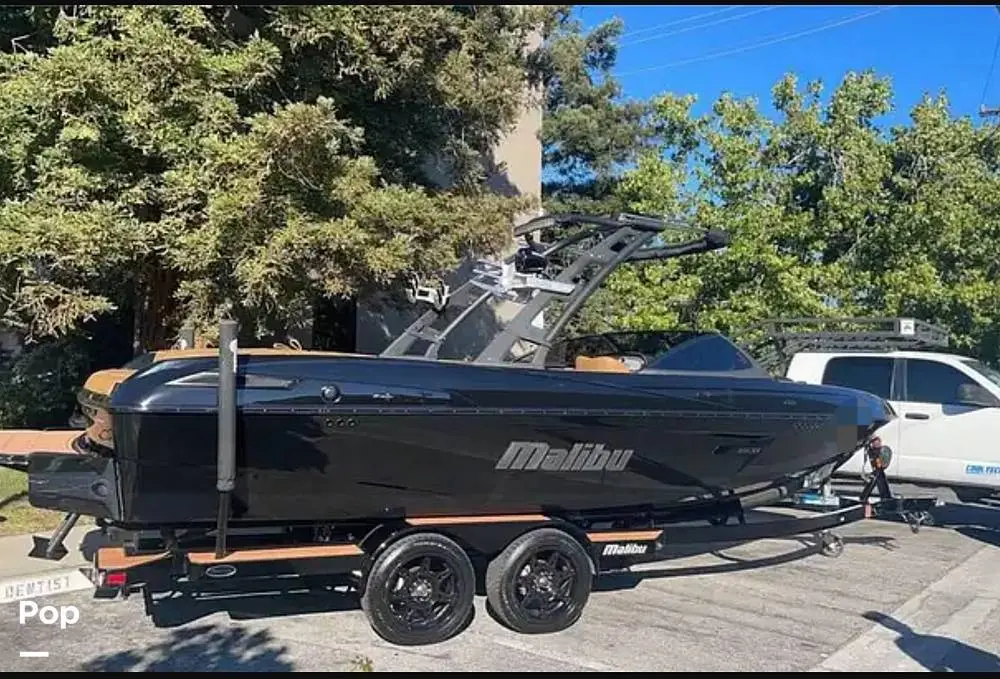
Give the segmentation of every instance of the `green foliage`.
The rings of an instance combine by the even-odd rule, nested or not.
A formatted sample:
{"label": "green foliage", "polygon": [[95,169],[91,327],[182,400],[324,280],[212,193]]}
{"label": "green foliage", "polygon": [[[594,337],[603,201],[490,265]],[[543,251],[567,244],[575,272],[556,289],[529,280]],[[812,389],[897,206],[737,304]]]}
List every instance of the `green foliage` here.
{"label": "green foliage", "polygon": [[721,97],[706,115],[692,116],[693,98],[665,94],[655,99],[654,124],[663,135],[659,148],[648,154],[621,180],[617,194],[632,210],[687,217],[698,226],[724,228],[735,236],[732,245],[723,253],[643,266],[615,274],[607,285],[617,302],[599,301],[616,324],[637,329],[681,325],[713,328],[736,334],[754,322],[773,316],[880,314],[912,316],[951,327],[957,347],[996,359],[995,338],[1000,327],[1000,195],[996,132],[950,116],[944,96],[926,98],[911,111],[911,124],[884,130],[875,121],[891,109],[891,83],[870,73],[850,73],[824,103],[818,81],[799,88],[794,76],[785,76],[773,89],[777,120],[766,119],[754,101]]}
{"label": "green foliage", "polygon": [[24,428],[65,427],[67,414],[73,410],[77,391],[91,371],[92,365],[89,359],[85,340],[78,335],[30,346],[17,355],[0,357],[0,428]]}
{"label": "green foliage", "polygon": [[615,188],[622,168],[634,162],[641,151],[651,143],[655,130],[649,123],[650,102],[623,99],[621,86],[611,74],[617,59],[617,41],[624,26],[620,20],[610,20],[585,33],[581,24],[564,12],[549,29],[544,44],[534,57],[542,76],[545,93],[545,111],[540,137],[543,144],[544,168],[550,178],[545,181],[544,191],[546,208],[552,212],[584,211],[603,213],[619,210],[622,203],[615,197]]}
{"label": "green foliage", "polygon": [[[142,344],[157,345],[183,322],[210,329],[230,298],[245,321],[279,314],[290,327],[307,320],[315,298],[359,295],[422,274],[443,273],[469,251],[489,252],[504,245],[511,217],[525,204],[485,195],[483,155],[518,116],[530,67],[522,47],[539,22],[554,22],[557,9],[490,6],[83,6],[70,8],[5,8],[0,60],[0,307],[3,325],[29,337],[58,336],[133,299],[145,300]],[[427,159],[451,174],[455,188],[442,191],[432,182]]]}
{"label": "green foliage", "polygon": [[357,655],[350,663],[350,671],[359,672],[374,672],[374,662],[368,657],[364,655]]}

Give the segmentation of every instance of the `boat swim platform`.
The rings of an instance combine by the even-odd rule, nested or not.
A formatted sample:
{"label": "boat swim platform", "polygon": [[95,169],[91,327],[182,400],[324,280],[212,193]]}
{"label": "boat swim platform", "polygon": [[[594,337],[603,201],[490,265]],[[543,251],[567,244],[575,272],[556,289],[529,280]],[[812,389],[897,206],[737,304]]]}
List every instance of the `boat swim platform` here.
{"label": "boat swim platform", "polygon": [[41,430],[17,429],[15,430],[0,430],[0,466],[4,466],[17,469],[26,469],[28,464],[28,457],[34,452],[68,453],[79,453],[73,443],[84,433],[81,429],[59,430]]}

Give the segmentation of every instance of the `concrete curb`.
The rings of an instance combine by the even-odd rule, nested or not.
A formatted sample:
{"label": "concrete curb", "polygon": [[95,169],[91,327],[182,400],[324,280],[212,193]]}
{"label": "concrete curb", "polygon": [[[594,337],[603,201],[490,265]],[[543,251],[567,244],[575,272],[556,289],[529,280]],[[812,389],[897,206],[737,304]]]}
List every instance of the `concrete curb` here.
{"label": "concrete curb", "polygon": [[97,528],[92,525],[76,526],[67,536],[64,543],[69,553],[60,561],[47,561],[27,556],[33,545],[32,535],[28,534],[0,537],[0,578],[6,578],[36,574],[49,570],[63,570],[68,567],[89,566],[89,556],[96,544]]}
{"label": "concrete curb", "polygon": [[93,588],[93,584],[80,568],[54,571],[47,571],[37,575],[0,581],[0,604],[10,603],[28,599],[32,600],[42,597]]}
{"label": "concrete curb", "polygon": [[992,545],[985,545],[962,563],[951,569],[938,580],[916,594],[886,617],[890,623],[876,623],[810,670],[814,672],[887,672],[926,671],[942,662],[961,643],[959,639],[970,638],[973,632],[1000,609],[1000,580],[996,576],[996,562],[1000,549]]}
{"label": "concrete curb", "polygon": [[69,553],[60,561],[48,561],[27,556],[33,545],[32,534],[0,537],[0,603],[5,603],[89,588],[93,585],[84,573],[90,566],[89,556],[97,545],[99,533],[93,525],[77,526],[70,532],[65,541]]}

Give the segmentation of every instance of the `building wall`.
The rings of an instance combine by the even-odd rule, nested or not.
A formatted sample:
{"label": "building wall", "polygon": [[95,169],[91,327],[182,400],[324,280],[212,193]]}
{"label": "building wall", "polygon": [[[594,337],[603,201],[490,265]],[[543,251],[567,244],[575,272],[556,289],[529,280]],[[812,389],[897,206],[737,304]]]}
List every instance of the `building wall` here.
{"label": "building wall", "polygon": [[[487,183],[492,190],[507,196],[541,196],[542,146],[538,136],[542,120],[542,102],[539,90],[528,91],[522,114],[514,126],[498,143],[487,162],[492,171]],[[387,307],[371,300],[363,300],[358,303],[356,326],[356,351],[360,353],[379,353],[410,324],[426,310],[423,306],[398,309]],[[468,335],[451,337],[448,344],[460,351],[462,346],[472,347],[480,345],[488,328],[495,325],[497,315],[501,321],[510,317],[518,307],[510,304],[502,304],[493,309],[494,319],[471,319],[464,326]],[[446,281],[454,289],[470,275],[473,262],[469,261],[462,264]],[[430,164],[429,169],[442,185],[447,185],[447,178],[438,167]],[[536,34],[527,49],[536,49],[541,43],[541,34]],[[536,212],[518,217],[510,227],[536,216]]]}

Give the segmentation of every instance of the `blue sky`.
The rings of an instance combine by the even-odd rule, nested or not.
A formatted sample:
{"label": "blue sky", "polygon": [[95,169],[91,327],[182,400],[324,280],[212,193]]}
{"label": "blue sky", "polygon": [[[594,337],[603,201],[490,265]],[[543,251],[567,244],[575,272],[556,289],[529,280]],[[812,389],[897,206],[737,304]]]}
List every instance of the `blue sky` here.
{"label": "blue sky", "polygon": [[[666,91],[698,94],[699,103],[695,110],[699,113],[725,90],[739,97],[757,96],[764,111],[770,111],[770,88],[786,71],[796,72],[801,83],[818,78],[824,82],[824,94],[828,94],[848,71],[873,70],[892,79],[896,109],[884,123],[906,123],[909,109],[926,93],[946,92],[954,115],[970,115],[976,121],[1000,28],[1000,14],[993,5],[932,5],[922,6],[854,5],[806,6],[752,5],[683,6],[577,5],[576,14],[588,28],[616,15],[626,23],[616,71],[628,97],[643,98]],[[985,105],[1000,107],[1000,58],[985,95]],[[885,8],[891,9],[856,20],[851,19]],[[738,54],[718,54],[751,46]],[[786,35],[810,33],[784,41]],[[776,41],[768,46],[752,47],[765,41]]]}

